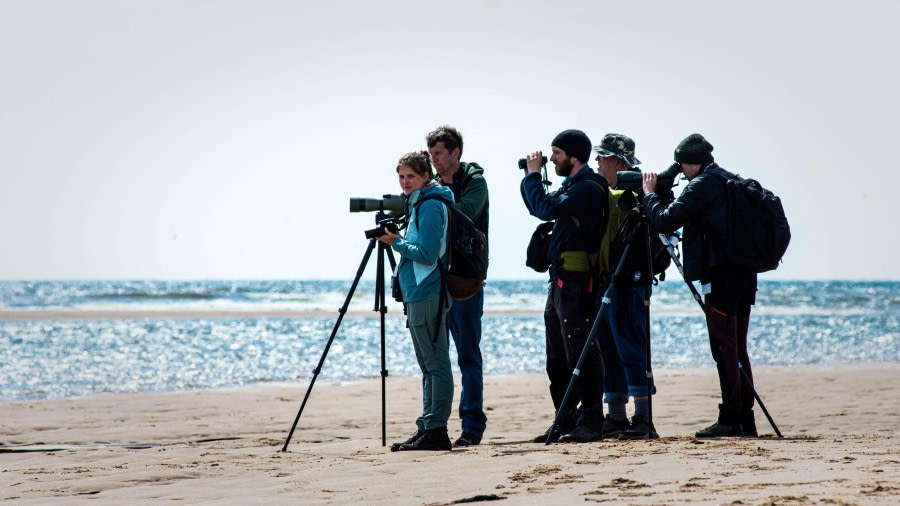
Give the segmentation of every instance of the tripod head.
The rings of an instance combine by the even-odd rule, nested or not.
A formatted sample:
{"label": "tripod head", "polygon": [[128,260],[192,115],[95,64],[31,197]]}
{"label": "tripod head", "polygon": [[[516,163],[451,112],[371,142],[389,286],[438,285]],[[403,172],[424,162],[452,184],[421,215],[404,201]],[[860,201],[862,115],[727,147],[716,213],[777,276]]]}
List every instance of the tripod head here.
{"label": "tripod head", "polygon": [[367,239],[374,239],[385,235],[384,229],[387,229],[395,234],[406,227],[406,218],[392,213],[390,214],[380,211],[375,214],[376,228],[365,230],[364,234]]}
{"label": "tripod head", "polygon": [[643,207],[641,199],[637,198],[634,192],[629,190],[622,193],[617,202],[617,208],[624,211],[638,210],[643,213]]}

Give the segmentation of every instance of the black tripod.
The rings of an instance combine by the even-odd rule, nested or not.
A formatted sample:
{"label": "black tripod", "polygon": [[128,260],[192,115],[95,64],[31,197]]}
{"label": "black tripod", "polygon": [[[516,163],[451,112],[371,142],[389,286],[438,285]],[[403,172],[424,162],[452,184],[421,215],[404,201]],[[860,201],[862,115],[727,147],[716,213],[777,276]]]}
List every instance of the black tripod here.
{"label": "black tripod", "polygon": [[[369,241],[369,243],[343,305],[339,310],[339,315],[316,368],[312,371],[313,375],[307,391],[281,451],[286,451],[289,443],[310,395],[311,391],[322,368],[323,364],[359,282],[364,272],[371,255],[377,244],[378,248],[378,255],[375,286],[375,301],[373,310],[380,313],[381,382],[382,390],[382,445],[386,447],[386,380],[387,374],[385,356],[385,315],[387,311],[385,295],[385,272],[384,257],[387,256],[392,270],[397,266],[391,248],[373,237]],[[376,224],[380,224],[389,217],[382,211],[376,214]]]}
{"label": "black tripod", "polygon": [[[660,238],[666,246],[668,253],[675,264],[679,272],[691,291],[694,299],[699,304],[705,315],[706,313],[706,307],[699,292],[697,291],[692,282],[687,279],[684,275],[683,267],[675,251],[672,242],[663,234],[659,234]],[[742,364],[738,362],[739,369],[743,380],[749,387],[752,392],[755,399],[759,405],[778,437],[783,439],[783,436],[779,430],[754,387],[752,380],[744,369]]]}
{"label": "black tripod", "polygon": [[604,311],[610,303],[612,291],[625,282],[621,277],[627,259],[635,240],[643,240],[647,254],[643,271],[648,277],[644,286],[646,330],[645,346],[646,350],[646,374],[648,390],[648,429],[646,439],[653,439],[658,438],[654,430],[652,420],[652,402],[653,380],[650,345],[650,282],[652,282],[652,259],[650,247],[649,225],[642,205],[639,204],[627,214],[621,226],[626,235],[625,246],[608,287],[601,300],[601,305],[597,312],[587,339],[581,351],[571,378],[550,429],[545,444],[551,444],[551,436],[556,431],[559,418],[570,397],[591,345],[595,340]]}

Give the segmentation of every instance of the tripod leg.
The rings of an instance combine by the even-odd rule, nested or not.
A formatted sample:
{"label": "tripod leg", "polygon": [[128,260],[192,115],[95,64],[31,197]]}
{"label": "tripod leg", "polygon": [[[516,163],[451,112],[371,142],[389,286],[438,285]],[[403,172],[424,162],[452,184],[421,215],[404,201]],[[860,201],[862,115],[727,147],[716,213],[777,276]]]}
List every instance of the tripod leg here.
{"label": "tripod leg", "polygon": [[[667,246],[667,250],[682,277],[690,289],[695,299],[698,303],[705,314],[706,308],[699,293],[691,282],[685,278],[683,268],[681,263],[674,251],[673,247],[664,234],[660,234],[660,237]],[[777,435],[779,437],[783,437],[758,394],[755,389],[751,380],[739,362],[739,369],[744,380],[749,384],[754,396]]]}
{"label": "tripod leg", "polygon": [[376,240],[371,239],[343,305],[339,310],[339,316],[335,324],[317,365],[313,372],[313,376],[305,395],[300,408],[296,416],[283,447],[281,451],[286,451],[289,443],[310,395],[312,389],[320,372],[325,359],[339,328],[353,295],[364,272],[366,266],[375,246]]}
{"label": "tripod leg", "polygon": [[701,296],[692,283],[685,278],[683,267],[676,253],[672,244],[665,235],[660,233],[659,236],[662,241],[666,246],[666,249],[670,257],[675,264],[677,269],[689,288],[695,301],[698,303],[705,314],[706,310]]}
{"label": "tripod leg", "polygon": [[[386,446],[386,408],[385,379],[389,374],[386,368],[385,351],[385,315],[387,311],[384,284],[384,274],[377,281],[380,287],[382,304],[380,309],[381,315],[381,362],[382,368],[381,372],[382,378],[382,436],[383,446]],[[397,266],[392,248],[383,244],[383,253],[387,256],[392,274]],[[383,255],[379,255],[379,261],[383,265]],[[384,267],[382,267],[380,272],[384,272]]]}
{"label": "tripod leg", "polygon": [[391,249],[383,243],[379,243],[379,249],[376,282],[376,309],[380,314],[381,385],[382,395],[381,399],[382,415],[382,445],[386,447],[386,380],[388,373],[386,366],[385,321],[385,317],[387,310],[385,296],[385,271],[384,258]]}
{"label": "tripod leg", "polygon": [[751,379],[743,368],[742,364],[739,361],[738,365],[743,379],[749,386],[757,402],[779,438],[783,438],[783,436],[776,425],[773,419],[766,408],[762,400],[755,389]]}
{"label": "tripod leg", "polygon": [[[645,347],[646,351],[646,368],[647,390],[648,412],[648,427],[646,437],[648,439],[653,439],[654,432],[653,417],[653,385],[654,381],[653,377],[651,355],[651,332],[650,315],[651,293],[649,281],[644,287],[644,309],[646,333]],[[645,242],[646,250],[645,274],[652,278],[653,274],[652,259],[649,225],[642,211],[641,229],[643,229],[642,238]]]}
{"label": "tripod leg", "polygon": [[396,268],[397,264],[394,256],[392,248],[386,246],[385,251],[387,252],[387,256],[389,261],[389,263],[392,273],[395,268]]}

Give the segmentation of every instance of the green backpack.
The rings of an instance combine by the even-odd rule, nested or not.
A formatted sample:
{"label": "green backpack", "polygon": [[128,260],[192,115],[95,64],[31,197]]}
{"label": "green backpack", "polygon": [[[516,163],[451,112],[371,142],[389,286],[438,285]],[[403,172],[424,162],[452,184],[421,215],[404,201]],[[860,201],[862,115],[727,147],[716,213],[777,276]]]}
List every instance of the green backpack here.
{"label": "green backpack", "polygon": [[[610,209],[608,226],[601,245],[600,268],[602,272],[612,274],[618,264],[627,243],[627,235],[636,224],[639,215],[628,202],[636,202],[637,196],[627,190],[610,190],[608,197]],[[640,236],[636,236],[636,240],[632,245],[625,263],[620,278],[625,286],[630,287],[654,283],[657,275],[659,280],[665,280],[665,271],[672,262],[665,245],[657,234],[651,229],[650,240],[652,274],[644,274],[647,254],[644,241]],[[625,209],[619,207],[620,201]]]}

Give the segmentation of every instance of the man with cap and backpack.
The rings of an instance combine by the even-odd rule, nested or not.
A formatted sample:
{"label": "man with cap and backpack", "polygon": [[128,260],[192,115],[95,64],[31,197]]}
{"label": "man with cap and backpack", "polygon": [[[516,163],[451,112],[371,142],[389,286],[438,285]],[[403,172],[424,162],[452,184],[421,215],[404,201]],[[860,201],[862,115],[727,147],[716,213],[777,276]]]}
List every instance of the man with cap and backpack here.
{"label": "man with cap and backpack", "polygon": [[[643,177],[644,203],[651,225],[661,232],[670,233],[683,227],[684,276],[687,282],[700,280],[705,301],[706,319],[712,355],[716,363],[722,396],[717,422],[696,432],[696,437],[757,436],[753,410],[752,370],[747,350],[747,338],[751,308],[755,301],[758,271],[736,263],[728,254],[727,233],[729,218],[727,181],[736,177],[717,165],[712,154],[713,147],[701,134],[691,134],[678,145],[673,156],[689,181],[678,198],[666,206],[655,192],[657,184],[656,173],[645,173]],[[741,367],[750,381],[741,381]]]}
{"label": "man with cap and backpack", "polygon": [[608,183],[587,165],[592,150],[589,138],[581,130],[565,130],[553,139],[550,160],[554,163],[557,175],[566,177],[560,189],[549,194],[545,191],[541,176],[542,154],[539,150],[526,157],[526,173],[521,183],[521,194],[530,214],[544,221],[553,221],[553,230],[549,244],[550,284],[544,315],[546,330],[546,368],[550,383],[550,391],[556,414],[556,424],[536,438],[534,442],[589,442],[601,439],[603,420],[602,401],[603,379],[603,360],[595,341],[590,344],[587,357],[577,377],[574,390],[566,406],[561,405],[581,353],[588,339],[595,315],[594,301],[599,289],[598,269],[600,245],[606,227],[608,210]]}

